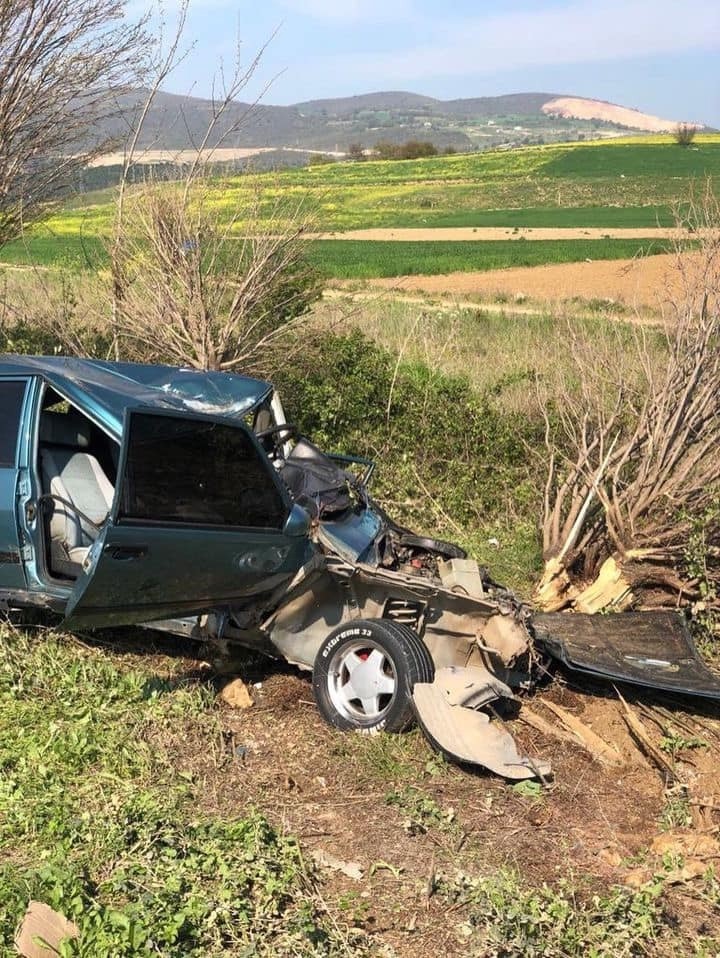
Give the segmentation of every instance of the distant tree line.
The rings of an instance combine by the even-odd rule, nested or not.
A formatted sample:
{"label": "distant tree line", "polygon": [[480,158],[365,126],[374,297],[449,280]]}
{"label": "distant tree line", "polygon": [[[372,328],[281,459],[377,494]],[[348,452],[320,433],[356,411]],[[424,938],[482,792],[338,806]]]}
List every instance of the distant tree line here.
{"label": "distant tree line", "polygon": [[388,160],[404,160],[435,156],[442,154],[449,155],[457,153],[456,147],[446,146],[442,151],[431,141],[412,139],[402,143],[397,143],[390,141],[378,141],[373,148],[367,150],[361,142],[350,143],[347,150],[347,157],[354,161],[362,161],[370,158]]}

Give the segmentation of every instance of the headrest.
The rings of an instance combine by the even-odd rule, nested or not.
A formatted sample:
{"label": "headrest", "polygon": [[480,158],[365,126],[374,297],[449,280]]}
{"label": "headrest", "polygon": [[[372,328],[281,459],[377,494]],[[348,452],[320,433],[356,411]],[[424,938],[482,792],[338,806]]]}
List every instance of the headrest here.
{"label": "headrest", "polygon": [[76,412],[62,413],[43,412],[40,421],[40,442],[47,444],[67,446],[74,448],[88,448],[91,440],[91,426],[88,420]]}

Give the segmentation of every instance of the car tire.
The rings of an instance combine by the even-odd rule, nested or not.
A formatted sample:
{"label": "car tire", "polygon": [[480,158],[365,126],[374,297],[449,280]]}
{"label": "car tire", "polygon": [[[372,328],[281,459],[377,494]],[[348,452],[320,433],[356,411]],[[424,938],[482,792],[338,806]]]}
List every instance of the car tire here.
{"label": "car tire", "polygon": [[434,677],[434,665],[428,649],[414,630],[405,625],[385,619],[365,619],[346,623],[331,632],[317,653],[313,673],[313,691],[318,708],[323,718],[336,728],[371,733],[379,731],[400,732],[413,721],[412,690],[416,682],[431,682]]}

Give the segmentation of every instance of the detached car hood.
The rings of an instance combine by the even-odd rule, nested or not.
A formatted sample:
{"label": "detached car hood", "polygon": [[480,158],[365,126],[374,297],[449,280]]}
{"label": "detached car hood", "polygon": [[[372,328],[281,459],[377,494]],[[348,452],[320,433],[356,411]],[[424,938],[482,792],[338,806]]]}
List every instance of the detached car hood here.
{"label": "detached car hood", "polygon": [[549,653],[571,671],[600,679],[627,683],[645,688],[710,699],[720,700],[720,677],[708,669],[698,655],[686,621],[679,613],[664,611],[624,612],[605,616],[574,613],[551,613],[534,615],[532,623],[537,639]]}

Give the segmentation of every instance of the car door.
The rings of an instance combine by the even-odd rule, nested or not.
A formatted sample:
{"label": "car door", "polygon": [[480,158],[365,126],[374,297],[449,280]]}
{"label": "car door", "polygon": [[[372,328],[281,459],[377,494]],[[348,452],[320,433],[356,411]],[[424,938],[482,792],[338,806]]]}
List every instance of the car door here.
{"label": "car door", "polygon": [[19,440],[22,416],[29,379],[21,377],[1,377],[0,382],[0,592],[25,589],[26,584],[20,544],[17,511],[19,474],[18,467]]}
{"label": "car door", "polygon": [[90,550],[65,612],[68,626],[107,626],[191,614],[251,601],[288,581],[307,559],[313,547],[307,536],[307,515],[293,505],[275,470],[246,426],[206,417],[138,409],[126,413],[117,483],[111,513]]}

